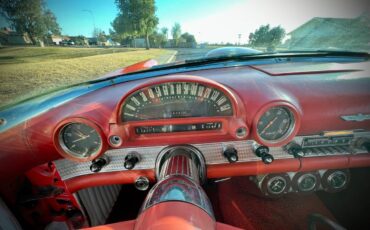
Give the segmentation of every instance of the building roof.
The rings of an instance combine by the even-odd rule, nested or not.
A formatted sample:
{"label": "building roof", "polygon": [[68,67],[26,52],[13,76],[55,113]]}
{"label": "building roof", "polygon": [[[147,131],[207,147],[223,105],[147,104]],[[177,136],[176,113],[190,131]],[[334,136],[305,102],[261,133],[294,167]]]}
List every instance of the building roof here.
{"label": "building roof", "polygon": [[370,16],[365,14],[359,17],[351,19],[341,18],[314,18],[287,34],[292,36],[289,42],[289,46],[291,49],[314,48],[336,48],[354,50],[370,50]]}

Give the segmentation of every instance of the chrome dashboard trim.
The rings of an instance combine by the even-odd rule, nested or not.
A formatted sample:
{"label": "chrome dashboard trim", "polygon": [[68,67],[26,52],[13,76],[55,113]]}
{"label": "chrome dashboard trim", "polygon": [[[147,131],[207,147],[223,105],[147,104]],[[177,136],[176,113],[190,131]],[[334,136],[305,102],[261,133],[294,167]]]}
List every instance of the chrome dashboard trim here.
{"label": "chrome dashboard trim", "polygon": [[[104,153],[110,159],[110,163],[103,167],[99,173],[122,171],[128,170],[124,168],[124,160],[127,154],[132,152],[136,152],[140,154],[141,158],[140,162],[138,162],[133,170],[154,169],[156,165],[156,161],[161,151],[170,146],[163,146],[141,147],[115,149],[109,150]],[[194,147],[201,152],[207,165],[223,164],[227,164],[229,163],[223,155],[223,150],[225,146],[233,146],[237,149],[239,157],[239,162],[247,162],[260,161],[260,158],[254,154],[252,145],[255,142],[251,140],[236,141],[198,144],[189,145]],[[60,159],[53,162],[54,163],[63,181],[80,176],[93,174],[90,170],[91,162],[76,162],[66,159]],[[280,147],[269,148],[275,159],[290,159],[294,157],[288,154]]]}
{"label": "chrome dashboard trim", "polygon": [[[232,146],[237,150],[239,159],[237,163],[246,162],[254,162],[262,160],[254,154],[253,149],[254,140],[245,140],[241,141],[234,141],[196,144],[188,145],[195,148],[200,151],[207,165],[230,164],[223,155],[224,148],[228,146]],[[124,167],[124,162],[126,155],[132,152],[136,152],[140,154],[141,158],[140,162],[138,162],[133,170],[154,169],[156,168],[156,162],[158,157],[166,148],[170,148],[172,146],[162,145],[161,146],[139,147],[116,149],[112,149],[105,152],[105,155],[110,159],[110,163],[103,167],[99,173],[122,171],[127,171]],[[53,161],[62,179],[65,180],[80,176],[94,174],[90,170],[91,162],[76,162],[66,159],[61,159]],[[360,154],[367,153],[365,149],[352,146],[335,146],[331,147],[320,147],[304,149],[305,153],[305,157],[312,157]],[[271,147],[270,152],[276,160],[283,159],[293,159],[294,157],[286,152],[283,147]],[[294,141],[300,145],[305,137],[320,137],[320,135],[314,135],[310,136],[296,136],[293,141]],[[354,132],[354,138],[368,137],[370,136],[370,132]]]}

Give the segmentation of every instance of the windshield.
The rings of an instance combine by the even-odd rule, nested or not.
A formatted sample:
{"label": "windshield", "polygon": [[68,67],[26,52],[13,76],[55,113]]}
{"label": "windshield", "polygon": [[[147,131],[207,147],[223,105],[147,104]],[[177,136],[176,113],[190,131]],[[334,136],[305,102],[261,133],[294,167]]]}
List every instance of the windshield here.
{"label": "windshield", "polygon": [[84,1],[66,0],[62,1],[52,0],[0,0],[0,70],[1,74],[0,97],[0,106],[19,101],[58,88],[99,78],[110,72],[123,73],[122,68],[144,60],[155,59],[155,64],[166,64],[191,59],[226,57],[237,55],[257,55],[274,52],[325,50],[369,52],[370,46],[370,5],[367,0],[227,0],[188,0],[184,1],[150,0],[98,0]]}

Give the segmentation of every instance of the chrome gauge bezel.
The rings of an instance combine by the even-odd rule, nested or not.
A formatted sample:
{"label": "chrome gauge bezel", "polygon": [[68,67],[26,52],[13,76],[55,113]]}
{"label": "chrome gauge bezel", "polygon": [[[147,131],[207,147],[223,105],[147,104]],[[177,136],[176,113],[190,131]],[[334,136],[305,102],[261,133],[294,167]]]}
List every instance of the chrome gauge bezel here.
{"label": "chrome gauge bezel", "polygon": [[277,139],[270,140],[266,139],[263,138],[260,134],[257,127],[256,131],[257,133],[257,134],[261,140],[266,141],[264,142],[269,142],[273,143],[280,142],[283,140],[284,140],[291,135],[295,127],[295,120],[294,116],[292,112],[288,107],[284,106],[275,106],[271,107],[262,114],[259,118],[257,122],[257,123],[260,122],[261,118],[268,112],[269,112],[273,109],[280,108],[284,109],[288,114],[289,115],[290,123],[288,129],[283,136]]}
{"label": "chrome gauge bezel", "polygon": [[[278,195],[283,193],[286,189],[288,185],[288,183],[286,179],[284,177],[280,176],[276,176],[271,178],[270,178],[267,183],[267,189],[270,194]],[[279,180],[283,181],[284,185],[284,187],[282,187],[282,189],[278,192],[273,191],[271,188],[272,182]]]}
{"label": "chrome gauge bezel", "polygon": [[[75,160],[88,160],[93,159],[100,155],[101,152],[103,147],[103,140],[102,136],[97,128],[92,125],[82,122],[77,121],[75,122],[68,122],[62,125],[63,126],[59,129],[58,136],[58,143],[64,153],[63,155],[71,158]],[[85,156],[81,156],[81,154],[75,152],[66,146],[63,136],[65,129],[69,126],[74,124],[82,124],[94,129],[99,137],[100,141],[99,148],[93,152]]]}
{"label": "chrome gauge bezel", "polygon": [[[286,173],[280,173],[278,174],[267,174],[262,177],[264,178],[261,178],[259,186],[263,194],[270,197],[275,198],[280,197],[287,193],[291,188],[291,180],[288,174]],[[273,181],[278,179],[282,180],[285,184],[283,189],[281,191],[277,192],[272,191],[272,190],[270,187]]]}
{"label": "chrome gauge bezel", "polygon": [[[334,171],[334,172],[328,175],[327,180],[328,183],[333,189],[338,190],[344,188],[347,182],[347,174],[342,171],[337,170],[339,171]],[[340,186],[333,186],[332,181],[335,177],[339,177],[337,176],[343,176],[344,178],[344,180],[342,181]]]}
{"label": "chrome gauge bezel", "polygon": [[[350,182],[351,178],[349,169],[330,169],[332,170],[327,170],[322,176],[322,186],[325,191],[333,193],[334,192],[338,192],[343,190],[347,188],[347,187]],[[332,186],[331,180],[338,175],[343,176],[344,176],[344,182],[338,187]]]}
{"label": "chrome gauge bezel", "polygon": [[[262,107],[257,113],[254,118],[252,126],[253,134],[254,139],[260,144],[271,147],[278,147],[286,144],[290,142],[295,136],[298,132],[300,126],[301,120],[301,115],[302,113],[300,107],[286,101],[277,101],[266,104]],[[283,108],[288,113],[291,121],[290,122],[289,127],[283,136],[282,136],[277,139],[273,140],[269,140],[265,139],[259,134],[258,129],[258,124],[260,120],[264,115],[266,113],[272,109],[279,107]]]}
{"label": "chrome gauge bezel", "polygon": [[[297,180],[297,186],[299,191],[302,192],[309,192],[314,191],[317,186],[318,180],[316,176],[312,174],[308,173],[306,174],[304,174],[300,176]],[[302,183],[303,183],[305,179],[308,179],[306,178],[311,178],[315,181],[314,182],[311,186],[312,187],[306,188],[302,188]]]}

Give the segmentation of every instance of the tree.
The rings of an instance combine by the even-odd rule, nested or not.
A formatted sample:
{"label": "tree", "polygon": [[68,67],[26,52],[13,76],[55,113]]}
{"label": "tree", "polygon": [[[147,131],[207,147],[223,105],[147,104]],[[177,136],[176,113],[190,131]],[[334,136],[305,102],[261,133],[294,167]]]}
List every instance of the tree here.
{"label": "tree", "polygon": [[116,32],[125,36],[129,36],[134,38],[138,36],[144,36],[146,43],[146,49],[150,48],[149,36],[154,32],[156,27],[158,23],[158,19],[155,14],[156,9],[155,5],[154,0],[116,0],[116,4],[119,10],[119,13],[112,23],[112,27]]}
{"label": "tree", "polygon": [[164,36],[165,34],[166,39],[168,39],[168,28],[167,27],[163,27],[161,28],[161,32]]}
{"label": "tree", "polygon": [[104,31],[98,28],[95,28],[93,32],[93,37],[97,39],[98,42],[105,42],[107,41],[107,37]]}
{"label": "tree", "polygon": [[109,29],[109,36],[113,41],[118,43],[122,43],[122,42],[125,38],[125,37],[111,29]]}
{"label": "tree", "polygon": [[181,37],[185,39],[186,43],[196,43],[196,39],[195,39],[194,35],[191,34],[187,32],[181,35]]}
{"label": "tree", "polygon": [[44,13],[44,20],[43,20],[45,24],[47,31],[47,33],[57,35],[61,35],[61,29],[58,23],[57,24],[57,19],[55,15],[48,9],[46,9]]}
{"label": "tree", "polygon": [[44,37],[50,34],[60,34],[60,28],[57,22],[55,15],[49,10],[45,8],[45,4],[44,0],[0,0],[0,14],[4,17],[10,22],[12,27],[18,32],[23,33],[27,33],[30,37],[34,45],[39,40]]}
{"label": "tree", "polygon": [[179,23],[175,23],[171,30],[172,37],[175,43],[176,48],[178,45],[179,39],[181,35],[181,25]]}
{"label": "tree", "polygon": [[249,36],[249,44],[252,46],[263,47],[267,47],[268,50],[274,50],[276,46],[278,46],[282,41],[285,36],[285,30],[281,27],[280,26],[274,27],[270,29],[270,25],[268,23],[267,25],[263,25],[258,28],[254,33],[250,33]]}

